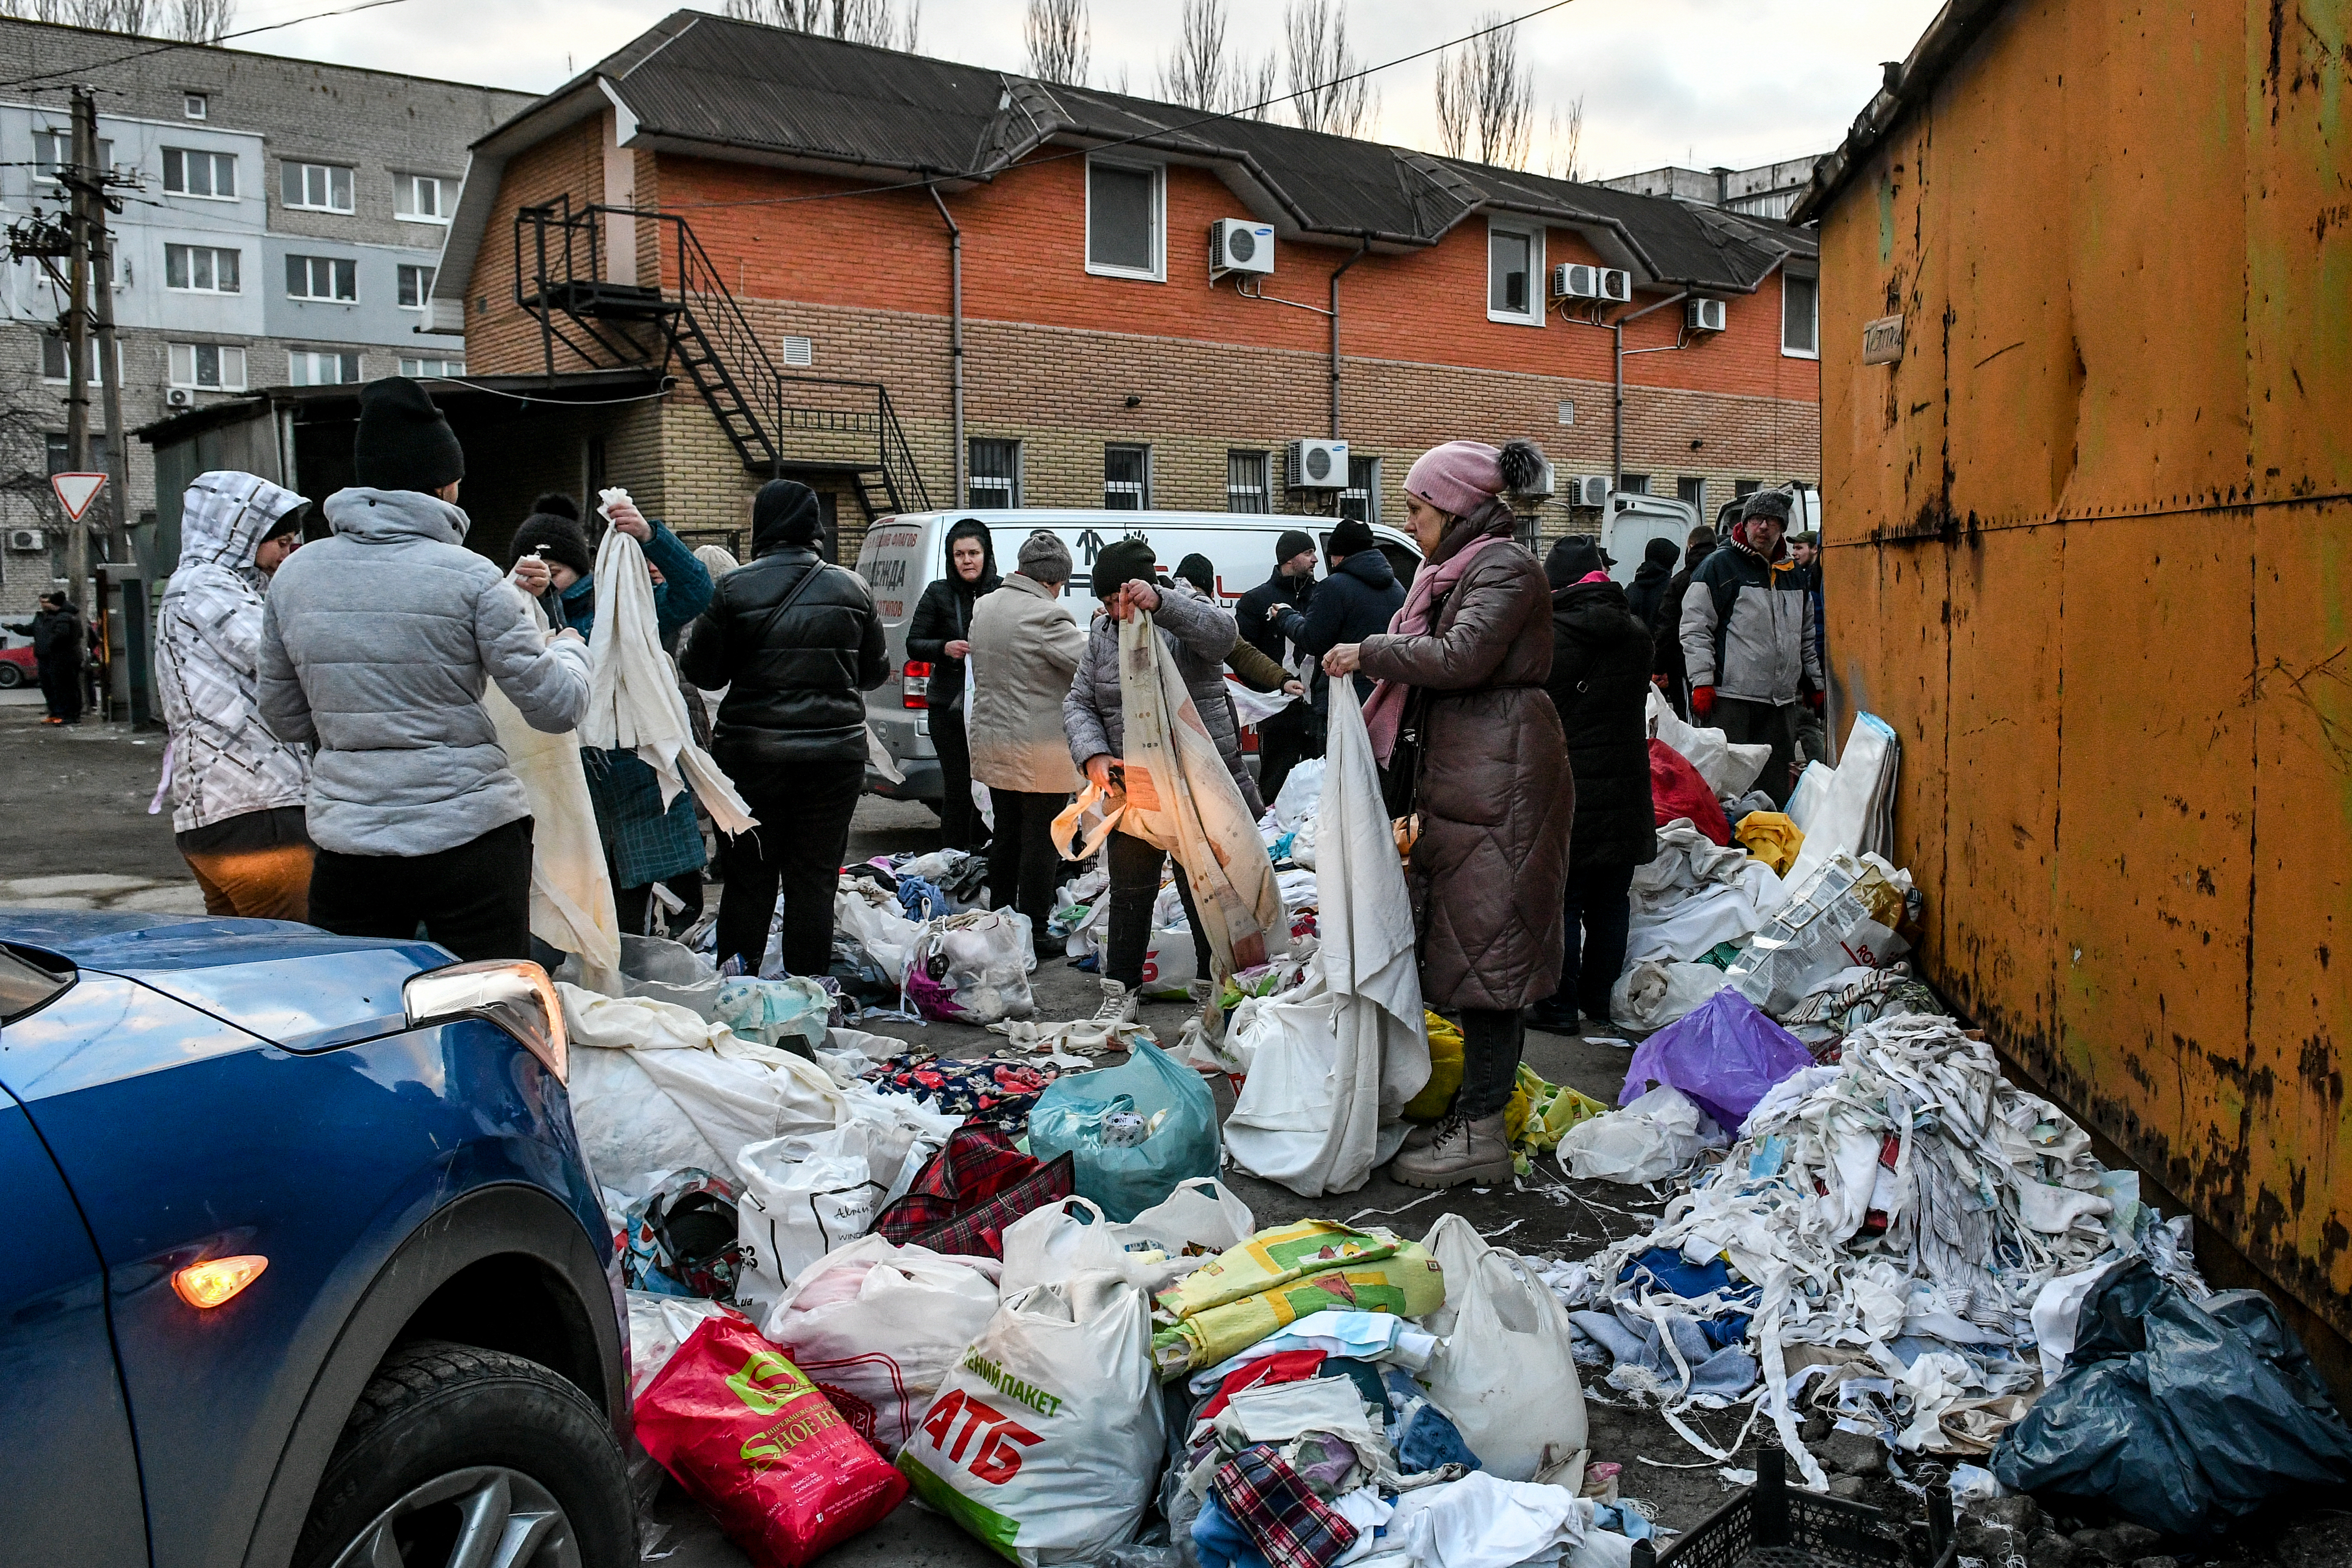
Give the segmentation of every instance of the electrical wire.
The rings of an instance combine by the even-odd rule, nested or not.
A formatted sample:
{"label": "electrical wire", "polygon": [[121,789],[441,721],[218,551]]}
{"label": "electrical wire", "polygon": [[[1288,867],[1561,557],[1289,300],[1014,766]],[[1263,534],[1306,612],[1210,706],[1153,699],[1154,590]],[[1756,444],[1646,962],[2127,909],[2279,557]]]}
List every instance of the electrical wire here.
{"label": "electrical wire", "polygon": [[431,379],[466,387],[470,390],[488,394],[509,398],[518,402],[565,407],[614,406],[652,401],[668,397],[668,388],[628,397],[588,400],[583,399],[558,399],[517,392],[488,386],[464,377],[445,376]]}
{"label": "electrical wire", "polygon": [[357,13],[404,3],[407,0],[359,0],[353,4],[226,33],[209,40],[167,40],[111,58],[0,81],[0,89],[29,89],[37,91],[59,89],[31,85],[63,78],[75,78],[162,53],[186,48],[207,48],[316,20]]}

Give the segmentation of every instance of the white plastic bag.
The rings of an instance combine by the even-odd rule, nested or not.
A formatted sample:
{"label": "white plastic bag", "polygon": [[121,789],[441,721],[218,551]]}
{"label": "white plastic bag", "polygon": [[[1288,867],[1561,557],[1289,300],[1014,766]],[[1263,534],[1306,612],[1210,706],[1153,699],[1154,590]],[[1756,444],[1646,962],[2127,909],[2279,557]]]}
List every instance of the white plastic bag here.
{"label": "white plastic bag", "polygon": [[1174,1257],[1192,1249],[1218,1252],[1242,1243],[1256,1231],[1256,1223],[1250,1207],[1213,1177],[1191,1177],[1178,1183],[1166,1199],[1141,1212],[1123,1228],[1131,1242],[1144,1242]]}
{"label": "white plastic bag", "polygon": [[1164,1444],[1162,1406],[1150,1353],[1150,1323],[1143,1292],[1111,1272],[1087,1270],[1063,1283],[1036,1286],[1008,1297],[947,1378],[898,1459],[924,1502],[954,1519],[977,1538],[1024,1566],[1088,1562],[1133,1539],[1159,1474]]}
{"label": "white plastic bag", "polygon": [[1442,1337],[1453,1333],[1477,1260],[1493,1249],[1467,1218],[1457,1213],[1446,1213],[1433,1223],[1423,1243],[1442,1271],[1446,1291],[1444,1305],[1421,1319],[1421,1327]]}
{"label": "white plastic bag", "polygon": [[1278,825],[1286,831],[1295,831],[1318,810],[1327,762],[1325,758],[1304,759],[1294,766],[1271,806]]}
{"label": "white plastic bag", "polygon": [[620,937],[621,967],[625,994],[688,1008],[705,1019],[712,1019],[720,982],[715,967],[679,943],[663,938],[625,935]]}
{"label": "white plastic bag", "polygon": [[976,910],[926,922],[908,950],[904,990],[927,1019],[979,1025],[1034,1016],[1035,1004],[1027,976],[1034,966],[1027,917],[1009,910]]}
{"label": "white plastic bag", "polygon": [[733,1163],[742,1180],[737,1212],[740,1262],[736,1300],[756,1322],[776,1305],[797,1275],[837,1248],[869,1232],[889,1186],[875,1177],[865,1152],[866,1125],[854,1123],[824,1134],[789,1136],[753,1144],[740,1151]]}
{"label": "white plastic bag", "polygon": [[1620,1026],[1653,1032],[1681,1019],[1729,983],[1723,969],[1714,965],[1645,958],[1632,965],[1613,984],[1611,995],[1611,1018]]}
{"label": "white plastic bag", "polygon": [[1769,759],[1769,745],[1730,743],[1722,729],[1693,727],[1679,717],[1654,686],[1647,695],[1646,715],[1652,734],[1690,762],[1717,798],[1737,799],[1749,789]]}
{"label": "white plastic bag", "polygon": [[920,1247],[897,1246],[877,1236],[866,1236],[810,1264],[761,1323],[761,1332],[824,1391],[841,1416],[886,1455],[896,1455],[954,1364],[998,1312],[995,1259],[943,1256]]}
{"label": "white plastic bag", "polygon": [[1617,1110],[1594,1116],[1570,1128],[1559,1142],[1558,1155],[1570,1176],[1639,1185],[1658,1180],[1686,1167],[1703,1148],[1721,1146],[1724,1135],[1689,1097],[1669,1085],[1660,1085]]}
{"label": "white plastic bag", "polygon": [[835,926],[855,938],[896,985],[903,982],[908,950],[921,929],[905,915],[895,900],[867,877],[842,877],[835,896]]}
{"label": "white plastic bag", "polygon": [[716,1301],[627,1291],[626,1297],[630,1342],[631,1400],[641,1395],[694,1330],[709,1318],[726,1315],[730,1309]]}
{"label": "white plastic bag", "polygon": [[1472,1261],[1453,1331],[1423,1375],[1432,1401],[1451,1418],[1487,1474],[1513,1482],[1553,1476],[1580,1462],[1587,1445],[1587,1420],[1567,1314],[1533,1269],[1517,1253],[1491,1248]]}
{"label": "white plastic bag", "polygon": [[[1110,1221],[1100,1206],[1083,1197],[1075,1196],[1024,1216],[1003,1231],[1003,1273],[1000,1288],[1006,1298],[1034,1285],[1064,1282],[1087,1270],[1108,1270],[1123,1277],[1150,1295],[1169,1287],[1206,1260],[1130,1250],[1139,1241],[1131,1228]],[[1087,1218],[1074,1211],[1087,1210]]]}

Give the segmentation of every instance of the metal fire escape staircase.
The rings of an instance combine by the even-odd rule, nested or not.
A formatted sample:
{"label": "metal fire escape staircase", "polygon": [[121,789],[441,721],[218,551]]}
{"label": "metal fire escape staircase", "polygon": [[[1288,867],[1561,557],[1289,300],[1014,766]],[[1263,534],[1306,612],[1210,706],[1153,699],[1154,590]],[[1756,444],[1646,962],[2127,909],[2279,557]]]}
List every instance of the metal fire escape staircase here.
{"label": "metal fire escape staircase", "polygon": [[[930,508],[929,497],[886,386],[878,382],[793,374],[781,369],[687,222],[677,214],[597,204],[574,207],[569,195],[517,212],[515,237],[515,299],[540,324],[547,374],[555,376],[558,344],[592,368],[652,366],[666,376],[674,369],[694,386],[748,470],[769,475],[841,476],[852,483],[866,518]],[[656,265],[667,274],[664,287],[608,279],[605,231],[614,217],[656,225]]]}

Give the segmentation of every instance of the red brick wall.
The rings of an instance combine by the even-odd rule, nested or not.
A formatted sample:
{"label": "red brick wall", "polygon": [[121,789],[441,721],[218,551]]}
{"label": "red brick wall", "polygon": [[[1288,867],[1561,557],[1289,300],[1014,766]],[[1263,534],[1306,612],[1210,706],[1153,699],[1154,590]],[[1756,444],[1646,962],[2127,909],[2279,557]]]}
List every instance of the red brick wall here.
{"label": "red brick wall", "polygon": [[[541,204],[569,193],[575,207],[603,199],[603,118],[593,117],[514,156],[503,172],[496,207],[480,247],[467,291],[467,349],[468,370],[477,374],[530,373],[544,369],[541,326],[515,305],[515,214],[520,207]],[[586,362],[557,342],[555,368],[560,371],[589,368]]]}

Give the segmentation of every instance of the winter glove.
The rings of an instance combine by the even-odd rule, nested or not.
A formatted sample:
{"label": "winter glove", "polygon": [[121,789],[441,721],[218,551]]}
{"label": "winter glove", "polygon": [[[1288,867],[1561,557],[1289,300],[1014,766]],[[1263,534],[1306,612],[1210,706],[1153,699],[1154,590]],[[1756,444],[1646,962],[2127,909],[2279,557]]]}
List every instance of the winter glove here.
{"label": "winter glove", "polygon": [[1692,688],[1690,695],[1690,706],[1695,717],[1704,719],[1710,716],[1715,701],[1715,688],[1711,685],[1699,685]]}
{"label": "winter glove", "polygon": [[1825,700],[1825,693],[1817,689],[1807,694],[1805,700],[1810,706],[1817,712],[1823,710]]}

